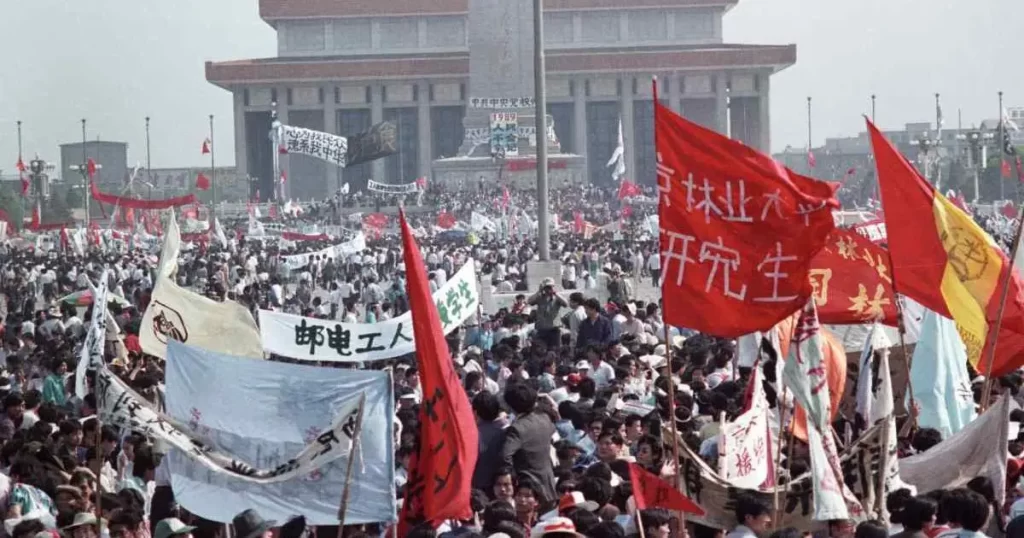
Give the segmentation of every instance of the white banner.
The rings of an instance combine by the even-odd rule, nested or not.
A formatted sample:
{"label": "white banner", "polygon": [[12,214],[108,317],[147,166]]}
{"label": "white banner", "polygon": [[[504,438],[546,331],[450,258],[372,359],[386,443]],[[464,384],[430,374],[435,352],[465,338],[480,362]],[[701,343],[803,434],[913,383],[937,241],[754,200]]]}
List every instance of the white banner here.
{"label": "white banner", "polygon": [[289,270],[296,270],[308,265],[313,256],[317,256],[322,259],[327,258],[332,258],[339,260],[352,254],[362,252],[366,247],[365,235],[359,231],[356,236],[352,239],[343,243],[326,248],[319,251],[292,255],[282,256],[281,259],[284,266]]}
{"label": "white banner", "polygon": [[104,365],[104,350],[107,318],[107,302],[109,277],[108,270],[104,270],[100,278],[99,286],[92,289],[94,299],[93,304],[93,311],[89,330],[82,346],[75,376],[75,390],[78,398],[84,398],[88,392],[86,381],[86,375],[89,368]]}
{"label": "white banner", "polygon": [[281,142],[285,147],[289,154],[302,154],[318,158],[344,168],[347,163],[348,142],[346,137],[339,136],[314,130],[283,125],[281,125]]}
{"label": "white banner", "polygon": [[367,190],[377,192],[388,194],[407,194],[414,193],[420,190],[416,182],[404,184],[386,184],[377,182],[369,179],[367,185]]}
{"label": "white banner", "polygon": [[481,231],[496,232],[498,229],[498,224],[492,219],[474,211],[471,214],[471,219],[470,226],[473,231]]}
{"label": "white banner", "polygon": [[[407,313],[387,321],[373,324],[357,323],[342,323],[331,320],[317,319],[270,311],[259,310],[260,333],[264,350],[287,357],[304,360],[341,362],[355,362],[386,359],[414,352],[415,348],[411,314]],[[443,331],[446,335],[478,312],[479,294],[474,263],[470,260],[454,276],[432,295],[439,312]]]}
{"label": "white banner", "polygon": [[[344,486],[350,453],[355,459],[346,520],[355,523],[395,520],[394,401],[389,372],[316,367],[269,361],[252,361],[175,343],[169,347],[166,374],[166,415],[185,425],[210,443],[252,467],[277,469],[308,445],[321,446],[316,439],[341,416],[352,417],[350,409],[365,397],[362,426],[354,450],[312,471],[292,473],[292,479],[271,483],[253,481],[230,473],[216,472],[175,449],[167,455],[175,500],[191,512],[213,521],[230,521],[234,515],[247,508],[256,509],[264,518],[284,521],[294,514],[303,514],[311,525],[337,524],[338,505]],[[336,437],[348,443],[353,423],[347,418]]]}
{"label": "white banner", "polygon": [[763,388],[761,368],[755,368],[752,375],[753,393],[750,409],[740,415],[732,422],[724,425],[719,440],[721,453],[724,457],[719,457],[719,469],[721,477],[735,487],[746,489],[756,489],[766,484],[766,480],[774,478],[771,473],[774,460],[768,420],[769,406]]}
{"label": "white banner", "polygon": [[218,473],[225,473],[241,480],[267,484],[285,481],[307,474],[338,458],[348,454],[352,448],[352,439],[365,397],[354,400],[337,412],[332,424],[321,432],[296,455],[271,469],[257,469],[234,457],[217,451],[210,442],[202,439],[189,427],[161,414],[146,400],[133,391],[120,379],[104,367],[97,372],[97,403],[100,419],[104,424],[127,429],[158,439],[181,451],[189,458]]}
{"label": "white banner", "polygon": [[535,108],[535,102],[533,97],[503,98],[486,98],[472,97],[470,100],[470,108],[504,109]]}
{"label": "white banner", "polygon": [[180,287],[166,276],[176,272],[180,238],[178,229],[172,217],[168,224],[151,301],[145,312],[139,331],[139,341],[144,352],[162,358],[166,358],[166,347],[169,340],[176,340],[227,354],[262,359],[263,355],[259,340],[259,330],[250,312],[243,306],[233,301],[218,302]]}

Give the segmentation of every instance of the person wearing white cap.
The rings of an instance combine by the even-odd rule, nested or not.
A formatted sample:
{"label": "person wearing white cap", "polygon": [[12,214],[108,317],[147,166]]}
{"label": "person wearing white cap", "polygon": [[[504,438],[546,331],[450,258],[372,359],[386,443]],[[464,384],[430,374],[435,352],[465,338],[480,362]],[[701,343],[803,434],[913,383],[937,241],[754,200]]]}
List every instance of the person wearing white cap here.
{"label": "person wearing white cap", "polygon": [[574,523],[570,519],[563,517],[558,517],[546,521],[542,521],[534,526],[530,534],[530,538],[586,538],[586,536],[577,532]]}

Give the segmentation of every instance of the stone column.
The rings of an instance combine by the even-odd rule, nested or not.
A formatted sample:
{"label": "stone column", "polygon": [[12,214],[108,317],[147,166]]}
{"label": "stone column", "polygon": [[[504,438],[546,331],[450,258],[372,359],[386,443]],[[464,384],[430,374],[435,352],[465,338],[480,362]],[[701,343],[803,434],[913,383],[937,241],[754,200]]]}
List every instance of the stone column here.
{"label": "stone column", "polygon": [[235,156],[236,168],[238,177],[243,178],[248,174],[248,151],[245,124],[244,89],[241,88],[234,91],[233,96],[235,147]]}
{"label": "stone column", "polygon": [[727,102],[728,74],[722,73],[717,76],[715,88],[716,94],[716,107],[715,116],[716,120],[715,125],[718,132],[724,135],[729,135],[728,120],[728,100]]}
{"label": "stone column", "polygon": [[759,126],[758,141],[761,151],[770,155],[770,77],[766,74],[761,74],[759,82]]}
{"label": "stone column", "polygon": [[[383,88],[381,84],[371,84],[371,126],[383,121]],[[385,164],[383,159],[378,159],[372,162],[372,176],[375,181],[383,182],[385,175]]]}
{"label": "stone column", "polygon": [[[323,88],[324,96],[324,132],[331,134],[338,134],[337,115],[337,105],[335,101],[335,92],[333,86],[328,86]],[[340,169],[336,166],[329,164],[325,165],[325,183],[327,192],[330,197],[340,186]]]}
{"label": "stone column", "polygon": [[429,83],[423,82],[417,84],[417,91],[418,133],[419,177],[427,177],[429,182],[431,178],[432,157],[433,153],[432,148],[432,136],[430,106],[430,88]]}
{"label": "stone column", "polygon": [[587,152],[587,126],[586,103],[586,78],[577,78],[574,82],[574,92],[573,96],[574,114],[574,153],[579,155],[586,156]]}
{"label": "stone column", "polygon": [[[624,177],[636,181],[636,157],[634,136],[633,79],[632,77],[623,77],[621,81],[620,104],[620,116],[622,124],[624,142],[625,144],[625,160],[626,172]],[[607,159],[610,155],[600,157]],[[610,167],[607,173],[611,173]]]}

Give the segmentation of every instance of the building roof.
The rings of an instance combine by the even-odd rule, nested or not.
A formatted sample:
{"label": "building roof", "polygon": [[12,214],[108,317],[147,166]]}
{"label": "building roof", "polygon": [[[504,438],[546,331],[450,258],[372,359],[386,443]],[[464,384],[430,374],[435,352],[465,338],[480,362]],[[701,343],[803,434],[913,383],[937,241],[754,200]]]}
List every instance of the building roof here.
{"label": "building roof", "polygon": [[[272,58],[206,63],[206,80],[225,88],[240,85],[287,82],[330,82],[351,80],[404,79],[416,78],[465,77],[469,75],[469,53],[442,55],[364,58],[342,57],[312,58]],[[614,51],[563,51],[548,54],[546,60],[547,71],[551,75],[618,72],[648,72],[749,68],[770,68],[778,71],[796,62],[796,45],[713,45],[712,46],[674,47],[670,50]]]}
{"label": "building roof", "polygon": [[[369,0],[259,0],[260,17],[272,25],[275,20],[290,19],[329,18],[385,16],[463,14],[468,13],[469,0],[409,0],[391,1]],[[545,0],[545,11],[617,9],[672,8],[712,7],[728,9],[735,5],[740,0],[631,0],[628,6],[624,6],[621,0]]]}

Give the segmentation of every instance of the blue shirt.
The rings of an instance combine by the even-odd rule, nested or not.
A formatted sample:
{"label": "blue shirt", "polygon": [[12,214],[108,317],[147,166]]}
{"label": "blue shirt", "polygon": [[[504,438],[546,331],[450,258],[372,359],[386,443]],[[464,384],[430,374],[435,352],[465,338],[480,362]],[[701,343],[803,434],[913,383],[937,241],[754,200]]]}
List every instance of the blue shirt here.
{"label": "blue shirt", "polygon": [[600,314],[592,321],[588,318],[581,321],[579,327],[576,345],[577,349],[581,349],[593,344],[608,345],[612,340],[612,325],[610,320],[606,317]]}

